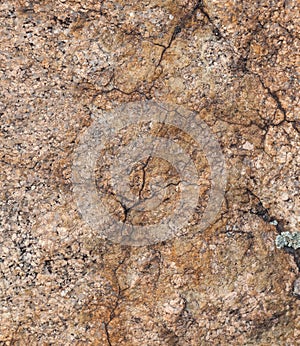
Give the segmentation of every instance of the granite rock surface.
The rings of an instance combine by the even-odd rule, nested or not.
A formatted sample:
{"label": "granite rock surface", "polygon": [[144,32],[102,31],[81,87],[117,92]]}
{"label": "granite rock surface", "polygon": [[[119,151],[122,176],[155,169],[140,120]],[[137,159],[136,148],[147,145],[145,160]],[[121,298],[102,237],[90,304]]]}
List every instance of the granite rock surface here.
{"label": "granite rock surface", "polygon": [[[299,283],[300,249],[276,249],[275,239],[279,233],[300,231],[300,193],[299,40],[299,2],[295,0],[272,1],[196,0],[107,1],[85,0],[7,0],[0,3],[0,317],[0,345],[150,345],[282,345],[296,346],[300,339],[300,297]],[[106,113],[125,103],[151,101],[180,105],[193,112],[208,125],[219,142],[225,157],[228,178],[222,206],[214,220],[204,231],[197,231],[197,222],[183,234],[158,243],[141,246],[127,246],[104,239],[82,217],[73,193],[72,172],[74,156],[81,134]],[[167,199],[175,204],[178,178],[166,161],[162,164],[151,158],[131,175],[132,190],[143,198],[149,198],[150,177],[158,174],[157,165],[164,176],[173,173]],[[203,169],[203,196],[210,185],[205,159],[196,153],[194,158]],[[112,203],[117,217],[124,222],[127,216]],[[130,221],[139,224],[151,221],[132,215]],[[167,203],[163,213],[173,207]],[[121,134],[123,142],[129,139]]]}

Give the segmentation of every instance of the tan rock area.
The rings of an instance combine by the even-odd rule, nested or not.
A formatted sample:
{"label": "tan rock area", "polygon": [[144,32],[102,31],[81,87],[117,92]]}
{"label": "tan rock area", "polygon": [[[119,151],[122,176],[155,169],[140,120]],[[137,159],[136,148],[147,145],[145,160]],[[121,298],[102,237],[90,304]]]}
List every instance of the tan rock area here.
{"label": "tan rock area", "polygon": [[[298,0],[202,0],[149,0],[145,1],[69,0],[3,0],[0,4],[0,308],[0,345],[60,345],[139,346],[170,345],[191,346],[214,345],[300,345],[300,247],[277,249],[275,239],[281,232],[300,232],[300,221],[299,6]],[[128,182],[122,191],[116,192],[114,180]],[[153,154],[154,142],[163,147],[160,158]],[[165,149],[174,149],[172,156],[164,156]],[[221,171],[214,167],[222,164],[223,157],[226,168]],[[104,205],[108,210],[109,218],[102,217]],[[129,171],[122,170],[124,165],[134,162]],[[182,177],[190,178],[197,173],[197,178],[188,183]],[[158,233],[156,238],[150,238],[152,227]],[[116,238],[114,232],[120,223],[122,227]],[[165,121],[156,121],[160,114],[165,114]],[[138,124],[136,116],[145,111]],[[181,196],[185,196],[186,204],[181,205]],[[87,134],[95,139],[87,143]],[[156,138],[149,142],[147,136]]]}

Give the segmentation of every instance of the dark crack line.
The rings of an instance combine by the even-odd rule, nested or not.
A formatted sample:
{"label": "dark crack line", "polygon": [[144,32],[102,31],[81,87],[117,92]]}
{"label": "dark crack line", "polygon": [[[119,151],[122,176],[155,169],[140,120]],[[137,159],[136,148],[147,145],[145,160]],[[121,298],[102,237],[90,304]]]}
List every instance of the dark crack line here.
{"label": "dark crack line", "polygon": [[[262,86],[267,92],[270,97],[274,100],[277,106],[277,109],[283,114],[283,118],[280,122],[276,124],[272,123],[270,125],[274,127],[277,127],[281,125],[286,122],[292,124],[293,129],[300,134],[300,122],[296,120],[291,120],[287,119],[287,112],[285,108],[283,106],[278,95],[269,88],[271,87],[266,86],[261,76],[258,74],[248,70],[249,73],[257,77]],[[265,135],[266,136],[268,132],[268,128]]]}
{"label": "dark crack line", "polygon": [[145,97],[145,99],[149,100],[152,98],[150,97],[141,91],[137,89],[133,90],[134,91],[127,92],[122,90],[117,87],[114,87],[108,90],[102,90],[93,95],[92,102],[98,97],[96,96],[98,96],[111,93],[114,92],[119,92],[124,95],[129,96],[131,96],[135,94],[139,94],[140,96]]}
{"label": "dark crack line", "polygon": [[175,39],[176,37],[181,31],[182,30],[180,26],[178,24],[174,29],[170,40],[167,46],[163,46],[163,49],[158,62],[156,65],[156,69],[160,65],[167,50],[171,47],[172,43]]}
{"label": "dark crack line", "polygon": [[139,191],[139,199],[142,199],[142,196],[141,195],[145,186],[146,182],[146,169],[152,157],[150,156],[152,155],[149,155],[145,163],[142,168],[143,174],[142,179],[142,183],[141,187]]}
{"label": "dark crack line", "polygon": [[201,10],[200,11],[203,15],[206,18],[213,28],[212,32],[218,39],[222,39],[225,41],[226,41],[224,37],[221,33],[217,26],[216,26],[206,10],[205,9],[204,5],[202,0],[199,0],[195,8],[195,10],[197,9]]}
{"label": "dark crack line", "polygon": [[[276,221],[276,225],[275,226],[278,233],[279,234],[280,234],[285,231],[284,224],[282,220],[278,220],[274,217],[271,217],[268,209],[264,207],[262,202],[258,196],[252,191],[249,189],[247,189],[247,192],[258,201],[257,207],[256,205],[257,210],[255,210],[251,209],[249,213],[254,214],[261,218],[262,218],[263,221],[267,223],[271,223],[272,221]],[[296,265],[299,271],[300,271],[300,249],[295,249],[287,247],[283,249],[288,253],[293,256]]]}
{"label": "dark crack line", "polygon": [[112,346],[110,339],[110,336],[108,330],[108,324],[106,323],[104,323],[104,327],[107,339],[108,345],[111,346]]}
{"label": "dark crack line", "polygon": [[280,100],[278,96],[275,92],[272,92],[270,88],[264,84],[264,83],[260,75],[256,74],[255,74],[258,78],[260,82],[263,87],[268,93],[269,96],[276,102],[277,106],[278,109],[282,112],[284,116],[284,120],[281,121],[278,125],[286,120],[286,113],[287,113]]}
{"label": "dark crack line", "polygon": [[[244,61],[245,59],[245,63],[242,71],[246,74],[252,75],[253,76],[257,78],[265,91],[266,91],[268,96],[274,101],[275,101],[277,108],[283,115],[283,119],[279,122],[275,124],[272,120],[266,122],[265,119],[261,118],[264,123],[264,126],[259,125],[257,122],[250,121],[250,125],[254,125],[253,124],[257,126],[261,129],[265,131],[263,142],[264,142],[268,133],[270,126],[277,127],[283,124],[283,123],[287,123],[291,124],[294,130],[298,133],[300,133],[300,122],[296,120],[289,120],[287,117],[287,111],[282,104],[278,95],[273,91],[264,83],[263,79],[259,74],[248,69],[246,65],[247,59],[248,58],[243,58]],[[242,125],[243,124],[227,121],[226,122],[230,124]],[[218,118],[220,120],[225,121],[225,120]]]}
{"label": "dark crack line", "polygon": [[263,204],[261,200],[254,192],[247,188],[246,190],[248,194],[258,201],[257,206],[256,204],[256,209],[251,208],[250,211],[250,213],[256,215],[262,219],[263,219],[264,222],[269,223],[275,221],[276,221],[277,225],[276,224],[276,229],[279,234],[284,231],[284,228],[283,223],[281,220],[277,220],[275,217],[271,216],[270,215],[269,210],[263,206]]}
{"label": "dark crack line", "polygon": [[104,327],[107,340],[109,346],[112,346],[110,335],[110,333],[108,329],[109,327],[109,325],[115,317],[115,312],[118,307],[119,306],[122,295],[122,293],[128,288],[126,288],[122,290],[118,279],[117,272],[119,269],[129,257],[130,255],[130,249],[128,248],[127,247],[126,252],[124,258],[120,261],[117,267],[113,270],[114,276],[116,280],[118,287],[118,292],[117,299],[115,304],[111,310],[108,322],[104,322]]}
{"label": "dark crack line", "polygon": [[167,46],[160,45],[158,45],[163,47],[163,51],[162,52],[159,60],[157,64],[156,63],[156,67],[160,66],[161,63],[166,52],[171,46],[173,42],[181,31],[183,30],[189,20],[193,17],[197,10],[202,8],[203,7],[202,0],[198,0],[192,11],[183,17],[175,27],[173,30],[172,35]]}

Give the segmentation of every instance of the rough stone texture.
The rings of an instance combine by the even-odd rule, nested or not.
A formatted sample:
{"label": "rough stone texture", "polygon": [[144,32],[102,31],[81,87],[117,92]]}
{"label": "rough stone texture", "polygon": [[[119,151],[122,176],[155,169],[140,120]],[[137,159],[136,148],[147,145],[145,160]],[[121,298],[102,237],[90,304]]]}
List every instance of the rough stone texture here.
{"label": "rough stone texture", "polygon": [[[299,3],[295,0],[225,1],[221,0],[193,1],[189,0],[129,2],[125,1],[67,0],[47,0],[43,1],[7,0],[0,3],[0,122],[1,127],[0,148],[1,217],[0,250],[0,345],[298,345],[300,338],[299,272],[300,260],[299,250],[277,250],[274,241],[279,231],[299,231],[300,217],[299,177],[300,170],[299,65]],[[226,157],[229,179],[223,207],[215,223],[203,233],[192,232],[156,245],[141,247],[126,247],[104,241],[81,219],[73,197],[71,180],[72,154],[78,142],[78,137],[93,121],[95,111],[112,109],[121,103],[148,99],[169,102],[196,111],[218,137]]]}

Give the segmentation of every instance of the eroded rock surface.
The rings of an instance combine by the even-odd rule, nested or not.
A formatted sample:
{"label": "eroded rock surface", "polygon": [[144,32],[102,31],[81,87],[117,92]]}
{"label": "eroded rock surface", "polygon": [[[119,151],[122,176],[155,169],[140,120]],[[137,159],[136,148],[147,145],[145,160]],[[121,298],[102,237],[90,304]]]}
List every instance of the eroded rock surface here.
{"label": "eroded rock surface", "polygon": [[[197,1],[186,0],[166,1],[96,1],[92,0],[38,1],[12,0],[0,3],[0,122],[1,128],[0,163],[1,203],[0,228],[0,345],[297,345],[300,339],[299,250],[275,248],[276,235],[284,231],[300,231],[299,175],[300,171],[299,64],[299,4],[296,0],[226,1],[217,0]],[[212,225],[202,232],[197,232],[197,222],[181,236],[143,247],[124,246],[105,240],[82,219],[72,192],[72,164],[80,135],[105,113],[124,103],[148,100],[168,103],[185,107],[207,123],[219,142],[226,159],[228,178],[223,205]],[[166,177],[171,172],[166,208],[158,218],[169,212],[176,197],[178,177],[167,162],[161,163],[152,158],[147,162],[138,163],[131,175],[132,191],[144,198],[149,197],[150,178],[159,173]],[[209,180],[205,164],[197,153],[190,153],[203,169],[203,177]],[[124,222],[124,207],[114,213]],[[135,223],[150,222],[148,215]],[[130,223],[137,215],[128,213]],[[209,181],[203,188],[203,197],[209,185]]]}

